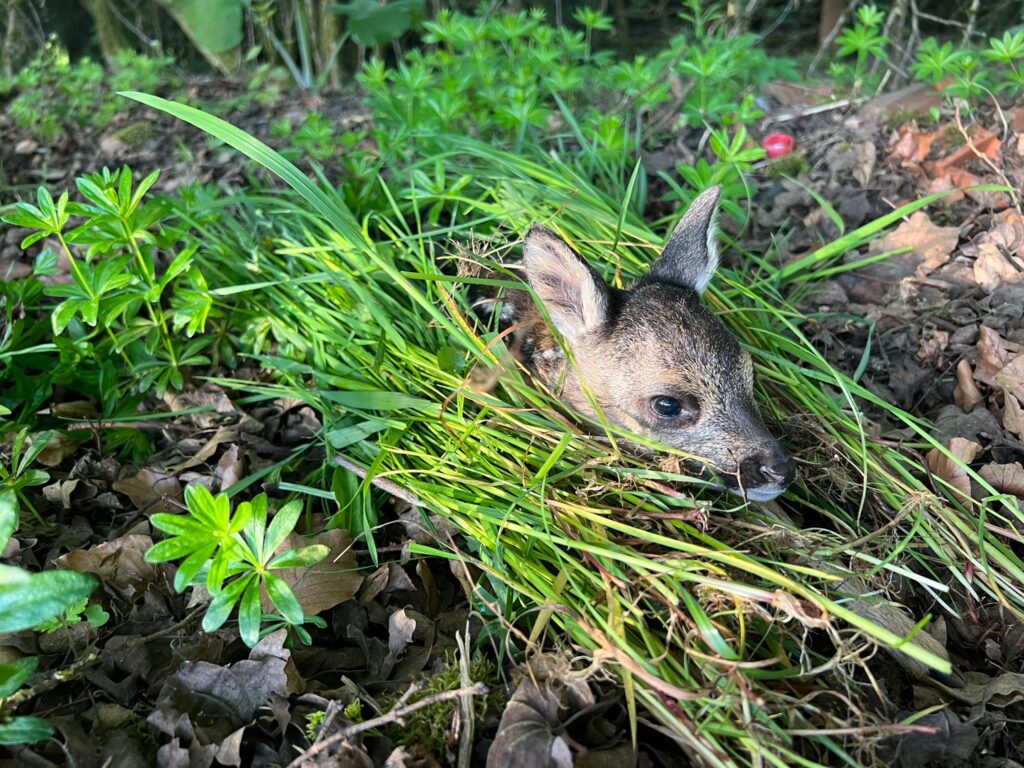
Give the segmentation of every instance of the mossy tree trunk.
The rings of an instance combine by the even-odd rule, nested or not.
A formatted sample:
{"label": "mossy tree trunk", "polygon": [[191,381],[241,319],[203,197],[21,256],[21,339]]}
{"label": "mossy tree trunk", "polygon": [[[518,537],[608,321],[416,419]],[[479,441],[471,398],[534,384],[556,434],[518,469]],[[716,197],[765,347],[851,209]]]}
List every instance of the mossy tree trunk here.
{"label": "mossy tree trunk", "polygon": [[109,0],[82,0],[83,6],[92,18],[95,25],[102,58],[108,67],[113,67],[116,55],[121,50],[130,47],[131,43],[121,23],[110,7]]}

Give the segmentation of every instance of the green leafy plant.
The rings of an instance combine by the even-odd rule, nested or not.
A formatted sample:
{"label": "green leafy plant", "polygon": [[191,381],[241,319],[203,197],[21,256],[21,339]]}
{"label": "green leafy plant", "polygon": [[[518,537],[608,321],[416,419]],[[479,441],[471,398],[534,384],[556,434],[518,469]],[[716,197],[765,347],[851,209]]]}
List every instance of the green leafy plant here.
{"label": "green leafy plant", "polygon": [[275,571],[290,568],[315,565],[329,553],[324,545],[312,545],[277,553],[278,549],[292,532],[301,514],[301,502],[296,500],[279,509],[268,526],[268,501],[265,493],[238,505],[232,514],[227,494],[212,496],[205,487],[196,485],[186,488],[187,515],[157,514],[151,518],[153,525],[171,536],[151,547],[145,558],[151,562],[180,561],[173,585],[180,592],[190,585],[202,583],[214,597],[203,619],[203,628],[210,633],[225,623],[237,606],[240,636],[250,648],[258,642],[263,618],[261,595],[265,591],[279,616],[292,626],[300,626],[306,618],[293,591]]}
{"label": "green leafy plant", "polygon": [[109,619],[109,613],[99,604],[90,604],[86,597],[59,614],[41,622],[33,628],[36,632],[47,633],[52,633],[72,626],[81,623],[84,619],[96,628],[102,627]]}
{"label": "green leafy plant", "polygon": [[722,189],[721,208],[740,224],[747,219],[746,206],[740,203],[749,199],[750,191],[745,178],[755,164],[765,158],[765,149],[750,143],[745,127],[739,126],[734,129],[731,139],[725,130],[712,132],[709,144],[717,159],[712,163],[700,157],[694,165],[678,164],[676,170],[690,187],[683,187],[669,174],[662,172],[661,176],[668,183],[670,190],[665,196],[665,200],[688,206],[701,192],[714,185],[720,185]]}
{"label": "green leafy plant", "polygon": [[0,81],[0,93],[10,97],[8,113],[18,126],[42,142],[52,142],[65,131],[67,125],[107,127],[118,113],[131,107],[114,95],[117,90],[132,87],[151,91],[176,88],[181,81],[174,73],[173,57],[148,57],[129,50],[119,51],[115,58],[113,72],[108,74],[100,63],[85,58],[72,62],[66,50],[54,41],[49,41],[35,59],[10,78]]}
{"label": "green leafy plant", "polygon": [[[203,275],[192,263],[198,244],[190,241],[186,232],[163,221],[168,209],[164,201],[143,199],[160,174],[155,171],[135,185],[130,167],[114,172],[107,170],[79,178],[76,183],[84,202],[70,202],[66,192],[55,200],[45,188],[38,189],[37,204],[21,202],[2,221],[31,230],[21,245],[26,249],[45,237],[54,237],[70,261],[72,282],[46,287],[44,294],[61,299],[50,314],[54,336],[69,335],[79,346],[81,353],[94,359],[102,370],[114,364],[111,358],[118,358],[132,375],[139,392],[155,387],[158,392],[183,386],[186,367],[210,362],[203,353],[212,343],[206,336],[193,337],[204,328],[213,306]],[[168,252],[174,255],[164,269],[158,273],[159,257]],[[107,404],[112,407],[117,397],[110,397]],[[84,251],[84,257],[76,256],[76,250]]]}
{"label": "green leafy plant", "polygon": [[[17,632],[43,624],[74,609],[88,599],[96,585],[95,579],[87,575],[69,571],[54,570],[32,573],[16,567],[0,564],[0,633]],[[14,715],[13,710],[23,698],[17,695],[20,688],[36,670],[38,658],[26,657],[12,663],[0,664],[0,744],[9,745],[30,743],[50,737],[54,729],[44,718]],[[4,548],[18,526],[18,503],[14,491],[9,488],[0,492],[0,549]]]}
{"label": "green leafy plant", "polygon": [[934,38],[926,38],[917,49],[913,71],[916,78],[934,85],[945,84],[944,92],[948,97],[964,99],[969,103],[975,103],[993,93],[1004,93],[1013,99],[1024,93],[1024,30],[1007,30],[1001,38],[991,37],[986,48],[981,49],[957,48],[952,42],[946,41],[941,44]]}
{"label": "green leafy plant", "polygon": [[1001,38],[990,38],[988,50],[983,51],[983,55],[992,61],[1003,65],[1004,69],[995,86],[997,91],[1004,91],[1011,97],[1019,96],[1024,93],[1024,29],[1019,29],[1015,31],[1007,30]]}
{"label": "green leafy plant", "polygon": [[886,60],[888,56],[885,46],[889,43],[889,38],[880,32],[880,27],[885,18],[885,12],[870,3],[857,8],[857,21],[853,26],[845,28],[836,40],[839,47],[837,53],[839,57],[855,56],[855,63],[852,72],[852,84],[855,90],[859,90],[867,73],[867,66],[870,60]]}
{"label": "green leafy plant", "polygon": [[49,481],[49,474],[44,470],[30,468],[39,455],[45,448],[52,433],[47,432],[39,434],[30,440],[29,427],[24,427],[16,434],[11,442],[5,462],[0,462],[0,493],[13,492],[35,514],[23,492],[25,488],[42,485]]}

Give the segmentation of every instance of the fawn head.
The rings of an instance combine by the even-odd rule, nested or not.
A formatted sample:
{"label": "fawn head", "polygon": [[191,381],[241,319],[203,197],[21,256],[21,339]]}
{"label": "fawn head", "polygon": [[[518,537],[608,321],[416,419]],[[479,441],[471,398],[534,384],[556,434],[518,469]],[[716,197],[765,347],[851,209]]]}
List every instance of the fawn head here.
{"label": "fawn head", "polygon": [[689,208],[648,273],[625,291],[613,289],[560,236],[535,224],[524,238],[524,262],[528,281],[571,352],[573,364],[562,369],[560,399],[590,418],[596,417],[595,403],[611,423],[691,455],[713,482],[757,502],[770,500],[781,494],[795,477],[795,466],[789,454],[764,426],[753,396],[752,358],[725,326],[702,304],[701,297],[718,266],[717,223],[720,188],[714,187],[701,194]]}

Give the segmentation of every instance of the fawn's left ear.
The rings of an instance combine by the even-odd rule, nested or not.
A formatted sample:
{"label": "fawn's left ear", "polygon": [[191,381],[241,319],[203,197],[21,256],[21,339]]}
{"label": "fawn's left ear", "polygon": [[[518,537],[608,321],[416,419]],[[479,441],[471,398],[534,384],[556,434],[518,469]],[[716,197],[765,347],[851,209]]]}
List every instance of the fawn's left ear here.
{"label": "fawn's left ear", "polygon": [[560,332],[571,342],[599,328],[607,319],[609,308],[609,289],[600,276],[558,235],[542,226],[534,224],[524,238],[524,261],[528,282],[544,305],[551,319]]}
{"label": "fawn's left ear", "polygon": [[649,279],[691,288],[699,294],[704,293],[718,266],[718,248],[717,243],[719,203],[722,188],[716,185],[702,192],[692,203],[671,235],[662,252],[650,270]]}

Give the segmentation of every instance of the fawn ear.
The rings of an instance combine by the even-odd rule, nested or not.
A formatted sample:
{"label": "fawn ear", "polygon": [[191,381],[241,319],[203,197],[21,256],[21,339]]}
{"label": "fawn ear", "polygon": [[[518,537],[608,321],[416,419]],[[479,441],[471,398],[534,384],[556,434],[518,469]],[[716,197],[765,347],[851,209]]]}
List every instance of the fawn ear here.
{"label": "fawn ear", "polygon": [[718,248],[717,243],[719,203],[722,188],[716,185],[704,191],[695,199],[679,222],[665,246],[662,253],[652,266],[649,276],[652,280],[693,288],[698,294],[702,294],[710,282],[718,266]]}
{"label": "fawn ear", "polygon": [[528,282],[542,302],[557,329],[571,341],[599,327],[607,319],[609,307],[609,289],[600,276],[559,236],[542,226],[534,224],[524,238],[524,260]]}

